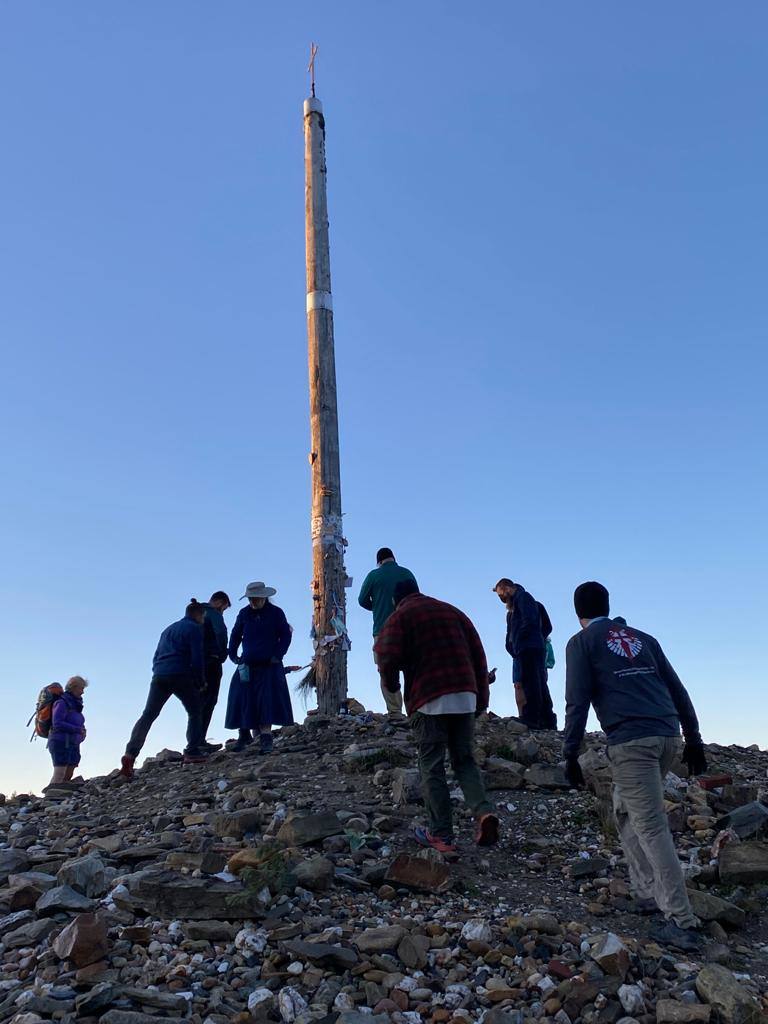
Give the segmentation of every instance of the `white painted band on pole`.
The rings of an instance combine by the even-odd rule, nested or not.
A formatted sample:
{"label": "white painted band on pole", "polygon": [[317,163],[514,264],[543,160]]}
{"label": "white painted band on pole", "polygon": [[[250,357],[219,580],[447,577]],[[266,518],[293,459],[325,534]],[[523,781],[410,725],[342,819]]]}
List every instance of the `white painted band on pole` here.
{"label": "white painted band on pole", "polygon": [[325,309],[333,312],[333,306],[332,293],[325,291],[314,291],[307,294],[306,299],[306,310],[309,312],[315,309]]}
{"label": "white painted band on pole", "polygon": [[310,97],[304,100],[304,116],[306,117],[309,113],[314,112],[323,113],[323,107],[321,101],[315,97]]}

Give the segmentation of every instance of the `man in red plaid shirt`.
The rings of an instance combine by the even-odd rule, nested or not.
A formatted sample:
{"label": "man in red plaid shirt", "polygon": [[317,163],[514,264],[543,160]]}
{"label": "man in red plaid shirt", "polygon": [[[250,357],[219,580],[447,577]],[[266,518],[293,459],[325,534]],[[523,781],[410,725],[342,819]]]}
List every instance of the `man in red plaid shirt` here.
{"label": "man in red plaid shirt", "polygon": [[457,608],[420,593],[415,581],[403,581],[396,586],[395,609],[377,637],[375,651],[383,687],[393,692],[399,689],[399,672],[403,672],[405,706],[417,739],[422,785],[430,828],[416,828],[416,841],[448,855],[457,853],[453,835],[451,802],[445,771],[445,755],[448,750],[453,769],[466,801],[476,818],[475,840],[480,845],[490,845],[498,841],[499,821],[487,796],[480,771],[474,758],[474,719],[488,708],[489,684],[486,656],[478,634],[469,618]]}

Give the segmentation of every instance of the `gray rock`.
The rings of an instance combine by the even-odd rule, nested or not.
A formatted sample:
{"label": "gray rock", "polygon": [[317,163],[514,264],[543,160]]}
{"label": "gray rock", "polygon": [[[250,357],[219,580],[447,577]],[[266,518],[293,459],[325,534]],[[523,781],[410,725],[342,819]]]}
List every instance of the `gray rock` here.
{"label": "gray rock", "polygon": [[25,909],[26,910],[17,911],[0,918],[0,936],[12,931],[33,920],[34,916],[31,910]]}
{"label": "gray rock", "polygon": [[284,942],[284,948],[296,959],[327,967],[336,967],[343,971],[356,966],[359,961],[359,956],[352,949],[327,943],[306,942],[297,939]]}
{"label": "gray rock", "polygon": [[401,940],[397,947],[397,954],[400,960],[408,967],[412,969],[421,969],[427,964],[430,942],[428,936],[406,934]]}
{"label": "gray rock", "polygon": [[229,836],[240,839],[247,834],[257,832],[264,825],[264,815],[256,809],[248,808],[246,809],[218,815],[214,818],[213,826],[215,834],[220,837]]}
{"label": "gray rock", "polygon": [[68,885],[58,885],[41,896],[36,905],[36,911],[39,916],[50,916],[63,911],[75,913],[87,912],[93,909],[94,901],[86,897]]}
{"label": "gray rock", "polygon": [[103,982],[97,984],[89,991],[78,996],[75,1001],[76,1009],[79,1017],[94,1016],[108,1008],[118,997],[120,990],[119,986],[111,982]]}
{"label": "gray rock", "polygon": [[768,881],[768,842],[760,841],[749,841],[740,843],[732,842],[724,846],[719,857],[720,880],[726,885],[735,884],[753,884]]}
{"label": "gray rock", "polygon": [[709,893],[698,890],[689,890],[688,894],[693,911],[696,915],[704,921],[716,921],[721,924],[737,928],[743,927],[746,920],[746,913],[739,907],[727,901],[717,897]]}
{"label": "gray rock", "polygon": [[487,1010],[482,1019],[482,1024],[523,1024],[524,1018],[523,1010],[502,1009],[504,1008],[495,1007]]}
{"label": "gray rock", "polygon": [[12,887],[29,884],[44,892],[56,886],[57,880],[55,876],[44,872],[31,870],[15,874],[10,875],[8,879],[8,885]]}
{"label": "gray rock", "polygon": [[401,807],[411,804],[417,804],[422,802],[422,795],[419,769],[411,768],[396,768],[392,773],[392,802],[395,807]]}
{"label": "gray rock", "polygon": [[760,1019],[760,1009],[756,1001],[745,989],[729,970],[719,965],[710,964],[704,967],[696,977],[696,989],[701,999],[712,1006],[716,1020],[722,1024],[757,1024]]}
{"label": "gray rock", "polygon": [[389,1024],[390,1018],[389,1014],[367,1014],[357,1011],[343,1011],[339,1015],[335,1024]]}
{"label": "gray rock", "polygon": [[712,1007],[707,1004],[695,1003],[684,1003],[670,999],[658,999],[656,1006],[656,1016],[657,1024],[695,1024],[699,1023],[706,1024],[710,1021]]}
{"label": "gray rock", "polygon": [[230,883],[211,878],[196,878],[180,875],[161,867],[149,867],[127,876],[126,883],[132,905],[158,917],[178,918],[190,920],[237,920],[263,916],[263,908],[254,895],[250,897],[239,883]]}
{"label": "gray rock", "polygon": [[90,854],[66,862],[58,872],[57,879],[59,886],[68,886],[87,897],[100,897],[104,895],[108,888],[107,874],[105,870],[105,865],[99,856],[95,854]]}
{"label": "gray rock", "polygon": [[8,949],[22,948],[28,946],[35,946],[48,936],[56,929],[56,924],[48,918],[34,920],[13,931],[6,933],[3,937],[3,945]]}
{"label": "gray rock", "polygon": [[9,875],[25,871],[30,867],[30,860],[25,851],[14,848],[0,850],[0,884],[4,884],[8,881]]}
{"label": "gray rock", "polygon": [[178,1024],[178,1018],[174,1017],[164,1017],[146,1014],[139,1012],[113,1009],[108,1011],[99,1018],[99,1024]]}
{"label": "gray rock", "polygon": [[547,790],[568,789],[569,785],[565,777],[564,770],[561,765],[541,764],[534,764],[525,772],[525,783],[529,786],[534,786]]}
{"label": "gray rock", "polygon": [[591,857],[589,858],[582,858],[572,863],[570,867],[570,874],[573,879],[578,879],[596,877],[605,873],[610,868],[610,863],[607,859],[600,857]]}
{"label": "gray rock", "polygon": [[296,865],[293,871],[297,884],[312,891],[326,891],[331,885],[333,880],[335,868],[333,862],[322,856],[317,856]]}
{"label": "gray rock", "polygon": [[303,816],[290,814],[277,833],[277,839],[287,846],[299,846],[311,844],[343,832],[343,825],[336,815],[329,811]]}
{"label": "gray rock", "polygon": [[386,927],[369,928],[358,934],[353,936],[352,941],[362,953],[381,953],[396,949],[406,932],[402,926],[394,925]]}
{"label": "gray rock", "polygon": [[483,768],[484,777],[487,789],[493,790],[506,789],[517,789],[523,787],[526,769],[522,764],[494,756],[487,758]]}
{"label": "gray rock", "polygon": [[186,1015],[189,1009],[189,1001],[182,996],[171,992],[159,991],[144,987],[125,987],[122,991],[122,996],[140,1004],[156,1009],[166,1010],[172,1012],[181,1011],[182,1015]]}

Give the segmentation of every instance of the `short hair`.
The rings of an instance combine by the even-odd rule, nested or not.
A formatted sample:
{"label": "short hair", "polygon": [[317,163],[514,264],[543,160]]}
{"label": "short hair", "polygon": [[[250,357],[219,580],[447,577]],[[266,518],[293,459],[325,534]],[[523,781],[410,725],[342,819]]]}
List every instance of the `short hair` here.
{"label": "short hair", "polygon": [[199,613],[204,615],[205,611],[205,607],[194,598],[192,598],[186,607],[185,611],[185,615],[188,616]]}
{"label": "short hair", "polygon": [[509,587],[514,587],[515,583],[511,579],[507,578],[501,578],[496,584],[493,589],[497,591],[500,586]]}
{"label": "short hair", "polygon": [[71,692],[76,687],[82,686],[82,688],[86,688],[88,686],[88,682],[83,676],[75,675],[68,680],[65,686],[65,691]]}
{"label": "short hair", "polygon": [[581,619],[592,619],[608,615],[610,609],[609,592],[601,583],[594,581],[589,581],[579,585],[574,592],[574,605],[577,616]]}
{"label": "short hair", "polygon": [[391,549],[387,547],[383,547],[378,550],[376,556],[376,560],[377,564],[381,564],[384,561],[388,559],[394,559],[394,555]]}
{"label": "short hair", "polygon": [[410,595],[420,593],[418,585],[414,579],[406,579],[398,582],[394,588],[393,601],[395,607],[403,600]]}
{"label": "short hair", "polygon": [[223,591],[220,590],[213,593],[209,599],[209,603],[216,601],[225,601],[227,605],[231,607],[231,601],[228,595]]}

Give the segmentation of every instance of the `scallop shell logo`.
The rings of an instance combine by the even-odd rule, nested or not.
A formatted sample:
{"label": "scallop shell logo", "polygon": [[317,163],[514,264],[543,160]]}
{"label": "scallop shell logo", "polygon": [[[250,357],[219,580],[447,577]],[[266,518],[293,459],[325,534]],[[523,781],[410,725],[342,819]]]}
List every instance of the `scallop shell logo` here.
{"label": "scallop shell logo", "polygon": [[607,635],[606,642],[608,647],[614,654],[631,659],[635,658],[640,652],[643,646],[642,641],[633,634],[623,629],[610,630]]}

